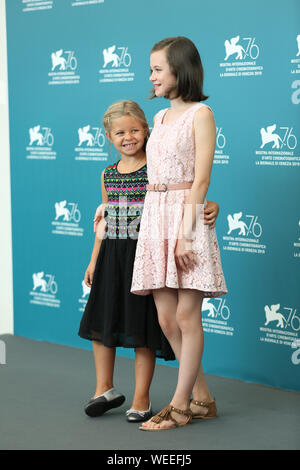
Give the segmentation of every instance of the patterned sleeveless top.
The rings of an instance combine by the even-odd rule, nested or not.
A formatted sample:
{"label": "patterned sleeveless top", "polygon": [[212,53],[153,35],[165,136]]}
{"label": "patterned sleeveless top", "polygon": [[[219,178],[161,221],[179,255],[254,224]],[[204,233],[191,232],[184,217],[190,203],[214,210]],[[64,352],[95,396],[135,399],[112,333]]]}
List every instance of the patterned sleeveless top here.
{"label": "patterned sleeveless top", "polygon": [[108,238],[128,238],[137,239],[139,230],[144,201],[146,193],[146,184],[148,184],[147,169],[146,164],[141,168],[133,172],[125,174],[119,173],[117,169],[118,162],[105,168],[104,177],[104,182],[108,197],[108,202],[105,213],[105,218],[107,223],[106,230]]}

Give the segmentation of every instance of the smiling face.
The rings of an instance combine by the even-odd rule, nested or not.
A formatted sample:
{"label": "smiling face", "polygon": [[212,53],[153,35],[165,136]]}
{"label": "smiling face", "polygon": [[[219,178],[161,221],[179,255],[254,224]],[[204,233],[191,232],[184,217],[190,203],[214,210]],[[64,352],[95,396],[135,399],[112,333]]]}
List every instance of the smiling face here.
{"label": "smiling face", "polygon": [[176,77],[172,72],[169,65],[167,60],[166,49],[162,49],[152,53],[150,57],[150,68],[151,74],[149,79],[153,84],[154,89],[156,97],[166,97],[170,99],[176,96],[176,87],[177,82]]}
{"label": "smiling face", "polygon": [[111,142],[115,147],[122,155],[129,156],[137,156],[140,152],[144,152],[143,148],[146,136],[148,132],[148,128],[144,128],[142,124],[136,119],[129,115],[126,115],[119,118],[113,120],[111,127],[110,132],[106,132],[106,135]]}

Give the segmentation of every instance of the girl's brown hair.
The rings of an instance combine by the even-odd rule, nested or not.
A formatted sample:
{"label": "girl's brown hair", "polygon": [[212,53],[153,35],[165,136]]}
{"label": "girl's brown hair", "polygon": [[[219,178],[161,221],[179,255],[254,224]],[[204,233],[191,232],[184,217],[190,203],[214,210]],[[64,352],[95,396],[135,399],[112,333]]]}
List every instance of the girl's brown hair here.
{"label": "girl's brown hair", "polygon": [[[179,37],[172,37],[161,40],[153,46],[151,53],[161,50],[166,49],[167,60],[171,71],[175,76],[177,81],[176,88],[177,97],[181,97],[183,101],[187,102],[190,101],[196,102],[205,100],[209,97],[203,94],[203,86],[204,72],[199,52],[192,41],[185,37],[177,36]],[[152,94],[150,98],[156,97],[154,89],[151,89]]]}

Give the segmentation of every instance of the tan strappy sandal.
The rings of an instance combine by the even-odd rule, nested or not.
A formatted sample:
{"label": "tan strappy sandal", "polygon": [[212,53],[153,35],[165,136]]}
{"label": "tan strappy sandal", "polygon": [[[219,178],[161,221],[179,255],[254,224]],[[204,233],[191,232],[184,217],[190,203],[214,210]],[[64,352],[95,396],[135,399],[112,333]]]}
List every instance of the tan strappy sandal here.
{"label": "tan strappy sandal", "polygon": [[[171,420],[173,423],[170,427],[164,428],[148,428],[141,426],[139,428],[140,430],[147,431],[157,431],[168,430],[173,428],[180,427],[184,426],[188,424],[191,424],[192,420],[192,413],[190,409],[182,410],[179,409],[172,406],[173,405],[168,405],[159,412],[159,413],[152,417],[150,421],[155,422],[153,423],[159,424],[163,421],[167,421]],[[188,416],[188,420],[184,423],[178,423],[174,417],[170,415],[172,411],[173,411],[180,414]]]}
{"label": "tan strappy sandal", "polygon": [[211,419],[216,417],[217,415],[217,410],[215,400],[214,400],[210,402],[206,402],[198,401],[193,399],[190,403],[192,403],[198,406],[204,407],[207,408],[207,413],[203,415],[198,413],[192,412],[192,418],[195,419]]}

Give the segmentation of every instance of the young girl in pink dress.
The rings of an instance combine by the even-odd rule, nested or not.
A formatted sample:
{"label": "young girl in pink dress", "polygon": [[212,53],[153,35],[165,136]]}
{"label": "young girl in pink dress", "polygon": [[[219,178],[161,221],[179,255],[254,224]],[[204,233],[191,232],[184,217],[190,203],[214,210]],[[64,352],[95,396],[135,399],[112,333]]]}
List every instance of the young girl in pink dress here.
{"label": "young girl in pink dress", "polygon": [[171,107],[158,112],[154,119],[154,127],[147,144],[147,160],[148,182],[133,272],[131,292],[140,295],[146,295],[152,292],[158,313],[159,322],[180,364],[177,386],[170,404],[148,421],[143,423],[140,429],[152,431],[163,430],[188,424],[195,418],[212,418],[216,416],[216,405],[206,383],[201,364],[203,348],[203,331],[201,319],[202,302],[204,297],[217,297],[227,293],[215,229],[210,230],[203,222],[204,211],[215,149],[216,129],[213,114],[210,108],[202,103],[207,97],[202,93],[203,71],[200,56],[194,44],[188,38],[176,37],[162,40],[152,48],[150,60],[151,74],[150,79],[154,87],[152,96],[169,98]]}

